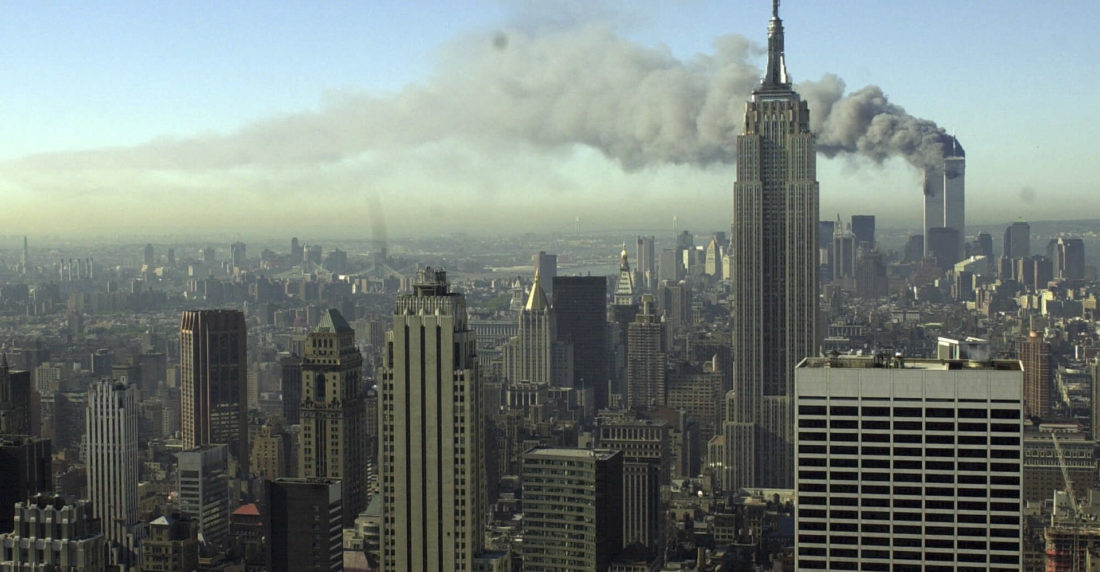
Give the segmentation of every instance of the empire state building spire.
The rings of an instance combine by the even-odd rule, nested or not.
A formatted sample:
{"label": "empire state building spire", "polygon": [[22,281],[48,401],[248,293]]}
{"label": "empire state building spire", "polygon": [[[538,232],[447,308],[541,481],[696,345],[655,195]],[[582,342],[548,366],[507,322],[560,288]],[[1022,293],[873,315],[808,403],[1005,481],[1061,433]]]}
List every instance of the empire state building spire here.
{"label": "empire state building spire", "polygon": [[762,83],[762,87],[789,87],[790,79],[787,73],[784,56],[784,42],[782,21],[779,17],[779,0],[773,0],[773,16],[769,23],[768,48],[768,59],[767,68]]}

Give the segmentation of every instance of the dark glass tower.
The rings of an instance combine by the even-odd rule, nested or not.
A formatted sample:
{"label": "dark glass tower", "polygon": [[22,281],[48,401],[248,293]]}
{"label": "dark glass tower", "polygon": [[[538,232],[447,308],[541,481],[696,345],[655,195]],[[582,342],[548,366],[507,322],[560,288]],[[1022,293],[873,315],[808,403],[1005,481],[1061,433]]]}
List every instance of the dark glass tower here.
{"label": "dark glass tower", "polygon": [[727,489],[749,486],[791,488],[793,480],[793,413],[791,403],[795,365],[803,358],[815,354],[816,306],[818,284],[817,245],[819,200],[814,137],[810,130],[808,104],[793,90],[785,67],[783,27],[776,0],[769,25],[768,60],[765,76],[746,104],[744,131],[737,139],[737,178],[734,189],[734,210],[731,236],[733,300],[734,389],[729,395],[729,417],[726,429],[727,462],[724,483]]}
{"label": "dark glass tower", "polygon": [[609,395],[608,386],[607,311],[607,277],[583,276],[564,277],[558,276],[553,279],[553,308],[556,318],[557,334],[560,341],[573,344],[575,388],[590,390],[593,397],[592,412],[607,407]]}
{"label": "dark glass tower", "polygon": [[184,448],[189,449],[212,444],[227,444],[238,462],[239,478],[247,479],[249,455],[247,415],[246,328],[244,314],[236,310],[200,310],[184,312],[181,322],[180,339],[181,385],[181,420]]}

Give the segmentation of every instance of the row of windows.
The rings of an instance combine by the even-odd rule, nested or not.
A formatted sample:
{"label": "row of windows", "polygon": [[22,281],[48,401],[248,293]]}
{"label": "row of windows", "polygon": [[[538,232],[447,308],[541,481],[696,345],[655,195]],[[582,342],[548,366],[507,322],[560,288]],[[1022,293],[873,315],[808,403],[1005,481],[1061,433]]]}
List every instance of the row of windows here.
{"label": "row of windows", "polygon": [[[825,554],[815,552],[824,549],[812,549],[813,554],[808,553],[804,554],[800,548],[798,569],[849,570],[908,572],[974,572],[990,570],[1018,570],[1019,560],[1018,555],[990,555],[988,561],[993,566],[962,566],[923,564],[913,564],[909,565],[897,564],[828,560],[816,560],[801,556],[814,556],[825,557]],[[931,553],[927,559],[920,552],[902,551],[875,551],[863,550],[865,559],[873,558],[886,559],[892,557],[897,560],[925,560],[942,562],[983,563],[988,562],[984,554],[962,553],[955,555],[948,553]],[[833,548],[829,556],[845,558],[857,558],[851,554],[854,550]]]}
{"label": "row of windows", "polygon": [[[958,470],[981,471],[991,470],[998,472],[1019,472],[1019,450],[996,450],[988,451],[997,459],[1010,459],[1018,462],[989,462],[985,460],[987,450],[962,450],[950,450],[948,457],[959,455]],[[854,457],[859,454],[859,447],[803,445],[798,448],[801,455],[843,455]],[[892,463],[893,469],[920,470],[922,466],[919,453],[911,452],[897,453],[895,447],[893,456],[912,456],[917,458],[909,460],[905,459],[893,459]],[[955,470],[956,461],[948,459],[940,460],[926,459],[923,468],[930,470]],[[863,455],[891,457],[891,448],[865,447],[861,450]],[[798,466],[824,466],[822,462],[824,459],[800,456],[798,460]],[[939,456],[929,449],[924,455],[930,457]],[[874,459],[862,459],[867,462]],[[976,451],[971,454],[965,451]]]}
{"label": "row of windows", "polygon": [[[863,481],[865,474],[854,471],[830,471],[798,470],[798,481],[811,480],[848,481]],[[1019,486],[1021,477],[1014,475],[988,475],[983,474],[973,475],[957,475],[957,483],[962,484]],[[888,494],[889,487],[882,485],[864,485],[861,490],[866,494]],[[894,486],[895,494],[921,494],[921,488],[909,486]],[[951,488],[945,488],[945,493],[932,493],[930,488],[922,494],[953,494]],[[937,475],[935,477],[946,477],[951,480],[940,482],[956,482],[955,475]],[[908,493],[898,493],[899,490],[916,491]],[[888,468],[889,461],[881,461],[887,464],[881,468]],[[869,466],[865,463],[865,467]]]}
{"label": "row of windows", "polygon": [[878,430],[919,431],[923,430],[932,431],[953,432],[957,430],[961,432],[986,432],[990,430],[994,432],[1020,433],[1022,427],[1017,423],[991,423],[967,421],[928,421],[835,419],[827,420],[823,418],[799,418],[798,423],[798,429],[822,429],[827,428],[835,430],[849,429]]}
{"label": "row of windows", "polygon": [[[918,433],[898,433],[891,435],[887,433],[856,433],[822,432],[800,431],[798,437],[801,445],[816,442],[846,442],[883,443],[902,443],[919,445],[923,443],[934,445],[955,445],[955,435],[922,435]],[[967,435],[958,436],[958,445],[987,445],[1020,447],[1020,436],[1017,434],[1009,436],[993,436],[987,439],[984,435],[971,436]],[[938,456],[948,456],[943,453]],[[951,449],[938,449],[949,451]]]}
{"label": "row of windows", "polygon": [[888,537],[861,537],[849,535],[836,535],[798,534],[799,544],[824,544],[828,543],[832,545],[888,546],[908,548],[918,548],[960,550],[1020,551],[1020,545],[1019,541],[995,541],[989,542],[981,540],[928,539],[901,537],[896,537],[892,539]]}
{"label": "row of windows", "polygon": [[917,522],[954,522],[970,524],[989,524],[1014,526],[1018,527],[1020,523],[1019,515],[1004,515],[968,514],[904,512],[879,511],[871,510],[844,510],[834,509],[827,511],[823,509],[800,508],[798,512],[799,518],[814,519],[824,519],[873,520]]}
{"label": "row of windows", "polygon": [[[1019,510],[1019,502],[994,502],[988,503],[984,501],[944,499],[896,499],[866,497],[859,499],[852,497],[833,497],[827,501],[825,497],[804,496],[799,499],[800,505],[804,507],[829,505],[835,507],[855,506],[877,508],[914,509],[940,510],[981,511],[989,510],[1010,512]],[[998,494],[991,494],[993,498],[1019,500],[1019,492],[1011,490],[990,491]],[[985,494],[979,491],[974,491],[973,497],[985,498]]]}
{"label": "row of windows", "polygon": [[[798,459],[798,468],[818,467],[841,468],[889,468],[891,459],[861,458],[850,456],[818,457],[812,456],[803,456]],[[986,454],[990,455],[994,460],[1008,460],[1017,461],[1019,457],[1019,450],[1005,449],[981,449],[976,452],[960,452],[959,456],[964,458],[962,462],[967,463],[974,462],[965,459],[984,459]],[[863,455],[889,456],[889,448],[881,448],[863,447]],[[1076,466],[1087,467],[1092,466],[1080,463]],[[1031,464],[1031,459],[1025,459],[1025,464]],[[802,453],[810,453],[803,449]],[[985,471],[985,467],[977,470]],[[1073,463],[1068,463],[1073,467]]]}
{"label": "row of windows", "polygon": [[[868,540],[866,544],[881,544],[889,539],[880,539],[872,541],[874,534],[913,535],[920,536],[922,532],[922,526],[894,524],[885,524],[865,522],[861,523],[799,521],[799,530],[811,530],[825,531],[828,523],[828,530],[836,532],[862,532]],[[998,538],[1019,539],[1020,531],[1014,528],[986,528],[964,527],[959,528],[938,524],[931,524],[923,527],[923,534],[930,536],[946,536],[987,537]]]}
{"label": "row of windows", "polygon": [[901,417],[983,419],[1020,419],[1020,409],[994,409],[990,410],[974,408],[930,407],[915,407],[897,406],[893,407],[883,406],[836,406],[814,405],[800,405],[797,413],[801,416],[826,416]]}

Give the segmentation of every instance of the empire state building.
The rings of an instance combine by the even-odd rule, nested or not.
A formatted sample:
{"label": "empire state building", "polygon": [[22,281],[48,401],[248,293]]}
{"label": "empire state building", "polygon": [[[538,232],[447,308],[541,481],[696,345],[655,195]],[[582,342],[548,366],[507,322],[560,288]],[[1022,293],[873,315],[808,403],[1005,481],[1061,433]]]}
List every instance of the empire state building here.
{"label": "empire state building", "polygon": [[794,438],[792,401],[795,367],[803,358],[816,354],[815,334],[818,289],[817,250],[817,226],[819,206],[819,185],[816,180],[815,143],[806,102],[793,90],[785,67],[783,27],[778,14],[779,0],[773,0],[773,16],[769,22],[768,57],[766,74],[746,105],[743,134],[737,137],[737,179],[734,186],[734,208],[731,235],[733,308],[734,389],[727,395],[726,454],[723,484],[728,491],[743,487],[791,488],[793,483]]}

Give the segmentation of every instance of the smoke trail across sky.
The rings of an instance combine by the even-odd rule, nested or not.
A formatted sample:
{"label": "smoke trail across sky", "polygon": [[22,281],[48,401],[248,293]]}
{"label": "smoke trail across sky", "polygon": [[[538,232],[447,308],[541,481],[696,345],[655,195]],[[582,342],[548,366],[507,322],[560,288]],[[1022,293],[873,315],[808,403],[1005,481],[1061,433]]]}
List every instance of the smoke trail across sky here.
{"label": "smoke trail across sky", "polygon": [[[718,38],[713,52],[680,61],[666,50],[633,44],[604,26],[589,25],[535,36],[514,31],[460,39],[446,54],[438,73],[424,84],[411,85],[391,97],[354,92],[331,96],[319,111],[270,118],[241,128],[237,133],[157,140],[140,146],[28,157],[22,161],[27,166],[87,169],[112,168],[191,170],[229,169],[238,167],[336,163],[366,153],[428,144],[438,140],[459,139],[475,145],[516,142],[544,149],[578,144],[593,147],[629,171],[657,164],[705,165],[732,162],[746,98],[759,81],[758,48],[740,35]],[[897,155],[920,167],[941,155],[946,134],[933,121],[912,117],[874,85],[845,94],[845,83],[836,75],[795,86],[808,101],[819,150],[828,157],[844,154],[862,155],[878,163]]]}

